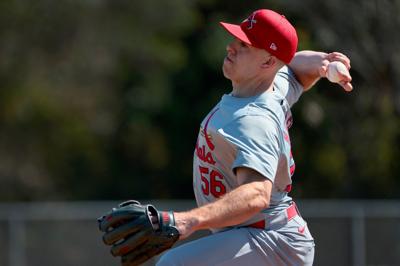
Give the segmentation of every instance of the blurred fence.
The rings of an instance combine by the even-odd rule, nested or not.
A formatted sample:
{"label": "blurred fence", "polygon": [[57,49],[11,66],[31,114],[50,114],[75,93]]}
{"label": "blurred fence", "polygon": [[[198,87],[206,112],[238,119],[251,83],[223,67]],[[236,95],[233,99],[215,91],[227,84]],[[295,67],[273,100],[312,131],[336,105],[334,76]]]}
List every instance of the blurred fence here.
{"label": "blurred fence", "polygon": [[[101,235],[97,228],[96,218],[117,204],[117,202],[52,202],[50,203],[22,203],[0,204],[0,265],[19,266],[102,266],[119,265],[118,259],[112,257],[109,253],[109,249],[102,244]],[[321,265],[325,266],[336,265],[344,266],[348,265],[361,266],[366,265],[383,266],[400,265],[400,201],[344,201],[304,200],[297,202],[300,210],[307,221],[316,242],[316,255],[314,265]],[[161,209],[185,210],[194,207],[194,201],[150,201]],[[208,231],[201,231],[192,236],[188,241],[206,235]],[[153,265],[154,260],[146,264]]]}

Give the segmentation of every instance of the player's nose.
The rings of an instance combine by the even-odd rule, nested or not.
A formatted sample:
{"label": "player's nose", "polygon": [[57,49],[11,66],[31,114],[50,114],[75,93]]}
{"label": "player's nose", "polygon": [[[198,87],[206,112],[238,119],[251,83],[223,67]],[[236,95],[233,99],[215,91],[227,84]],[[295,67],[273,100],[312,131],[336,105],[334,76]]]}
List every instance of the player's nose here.
{"label": "player's nose", "polygon": [[229,54],[233,54],[235,53],[235,49],[234,46],[235,42],[233,41],[227,44],[229,45],[226,46],[226,50],[228,53]]}

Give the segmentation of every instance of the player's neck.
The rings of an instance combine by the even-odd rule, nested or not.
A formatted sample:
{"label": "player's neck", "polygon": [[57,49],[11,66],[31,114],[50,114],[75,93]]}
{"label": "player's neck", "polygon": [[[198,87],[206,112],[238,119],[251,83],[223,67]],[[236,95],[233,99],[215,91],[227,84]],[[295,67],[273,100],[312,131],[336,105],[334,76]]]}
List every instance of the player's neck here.
{"label": "player's neck", "polygon": [[232,81],[232,85],[233,89],[232,90],[231,95],[235,97],[242,98],[252,97],[263,93],[267,91],[272,91],[273,89],[273,79],[253,80],[255,79],[244,82],[238,82]]}

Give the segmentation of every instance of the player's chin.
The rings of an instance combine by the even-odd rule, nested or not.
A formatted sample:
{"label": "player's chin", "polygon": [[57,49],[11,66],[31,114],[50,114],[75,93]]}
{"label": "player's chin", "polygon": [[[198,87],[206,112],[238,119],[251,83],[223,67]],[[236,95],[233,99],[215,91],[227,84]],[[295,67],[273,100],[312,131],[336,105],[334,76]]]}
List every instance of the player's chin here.
{"label": "player's chin", "polygon": [[232,75],[232,71],[231,66],[228,65],[224,63],[222,67],[224,77],[228,79],[231,79]]}

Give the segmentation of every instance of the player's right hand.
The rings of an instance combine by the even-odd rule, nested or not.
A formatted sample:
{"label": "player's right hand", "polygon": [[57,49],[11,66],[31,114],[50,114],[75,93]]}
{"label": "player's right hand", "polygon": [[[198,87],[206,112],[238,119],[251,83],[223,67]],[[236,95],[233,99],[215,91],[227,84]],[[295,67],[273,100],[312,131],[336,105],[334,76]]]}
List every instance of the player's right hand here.
{"label": "player's right hand", "polygon": [[343,76],[342,77],[341,81],[337,83],[344,89],[344,90],[349,92],[353,90],[353,87],[351,81],[353,80],[349,71],[351,68],[351,62],[349,58],[345,55],[343,53],[337,52],[333,52],[326,55],[325,60],[323,60],[323,64],[319,71],[321,77],[326,77],[327,71],[327,67],[330,62],[338,61],[344,64],[346,67],[348,71],[345,73],[339,73]]}

